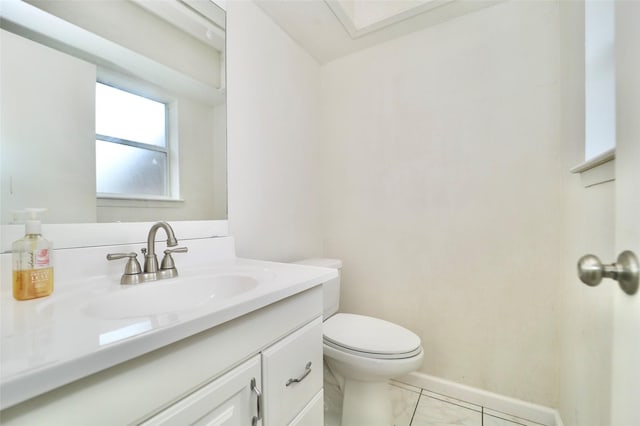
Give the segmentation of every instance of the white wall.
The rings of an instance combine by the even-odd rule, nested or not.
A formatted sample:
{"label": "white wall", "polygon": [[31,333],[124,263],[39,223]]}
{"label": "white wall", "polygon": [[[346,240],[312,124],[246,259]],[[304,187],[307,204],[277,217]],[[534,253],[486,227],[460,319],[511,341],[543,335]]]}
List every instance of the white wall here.
{"label": "white wall", "polygon": [[229,231],[236,239],[237,252],[239,256],[286,261],[322,254],[319,189],[319,65],[252,2],[227,2],[228,136]]}
{"label": "white wall", "polygon": [[564,148],[560,137],[561,121],[559,26],[559,2],[506,2],[329,63],[322,68],[323,122],[322,157],[325,255],[343,259],[343,310],[377,316],[403,325],[419,333],[425,348],[424,373],[553,407],[557,399],[559,286],[563,277]]}

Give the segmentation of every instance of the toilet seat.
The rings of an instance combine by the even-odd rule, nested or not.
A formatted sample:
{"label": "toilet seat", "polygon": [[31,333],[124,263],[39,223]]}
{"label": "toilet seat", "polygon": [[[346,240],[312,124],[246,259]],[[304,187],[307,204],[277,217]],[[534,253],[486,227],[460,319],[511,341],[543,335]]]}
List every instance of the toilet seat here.
{"label": "toilet seat", "polygon": [[367,358],[386,360],[402,359],[409,358],[413,357],[417,355],[423,350],[419,347],[412,351],[407,353],[389,354],[380,354],[354,350],[336,344],[330,341],[324,340],[324,344],[337,350],[348,353],[352,355]]}
{"label": "toilet seat", "polygon": [[332,348],[361,357],[387,360],[411,358],[421,353],[420,338],[414,333],[396,324],[376,318],[360,315],[339,313],[323,322],[324,343]]}

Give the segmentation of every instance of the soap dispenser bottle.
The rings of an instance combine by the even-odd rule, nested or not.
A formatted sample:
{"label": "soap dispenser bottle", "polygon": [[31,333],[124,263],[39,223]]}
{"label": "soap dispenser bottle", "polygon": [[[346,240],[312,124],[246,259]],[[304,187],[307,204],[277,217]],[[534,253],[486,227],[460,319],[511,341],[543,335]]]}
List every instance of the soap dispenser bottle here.
{"label": "soap dispenser bottle", "polygon": [[41,235],[41,223],[37,218],[37,214],[47,210],[40,208],[27,208],[26,212],[28,217],[25,228],[25,236],[12,244],[13,286],[13,295],[16,300],[27,300],[50,295],[53,290],[53,281],[52,244]]}

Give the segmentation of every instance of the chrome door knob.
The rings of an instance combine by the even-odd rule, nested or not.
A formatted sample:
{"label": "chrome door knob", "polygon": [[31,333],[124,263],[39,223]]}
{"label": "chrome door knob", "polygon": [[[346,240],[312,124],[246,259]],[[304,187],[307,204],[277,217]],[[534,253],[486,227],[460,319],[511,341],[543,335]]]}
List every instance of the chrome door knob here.
{"label": "chrome door knob", "polygon": [[581,281],[590,286],[596,286],[601,282],[603,278],[611,278],[617,281],[624,292],[630,295],[636,294],[639,285],[640,269],[640,265],[637,258],[633,252],[629,251],[624,251],[617,257],[617,262],[610,265],[603,265],[599,258],[590,254],[581,257],[578,262],[578,275]]}

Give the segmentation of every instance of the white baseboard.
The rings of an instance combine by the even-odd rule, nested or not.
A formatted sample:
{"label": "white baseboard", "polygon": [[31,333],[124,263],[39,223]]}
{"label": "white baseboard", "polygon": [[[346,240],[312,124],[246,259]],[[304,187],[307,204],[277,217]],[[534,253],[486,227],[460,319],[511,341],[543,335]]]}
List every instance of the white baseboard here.
{"label": "white baseboard", "polygon": [[418,387],[437,393],[481,406],[490,409],[502,412],[548,426],[563,426],[563,423],[557,410],[547,407],[531,403],[506,396],[475,388],[418,372],[414,372],[410,374],[394,380],[410,385]]}

